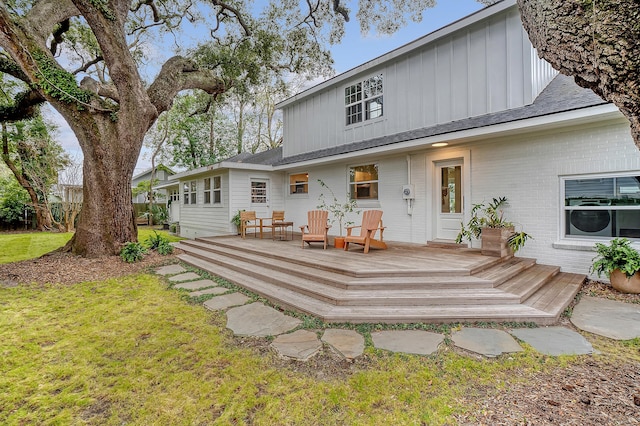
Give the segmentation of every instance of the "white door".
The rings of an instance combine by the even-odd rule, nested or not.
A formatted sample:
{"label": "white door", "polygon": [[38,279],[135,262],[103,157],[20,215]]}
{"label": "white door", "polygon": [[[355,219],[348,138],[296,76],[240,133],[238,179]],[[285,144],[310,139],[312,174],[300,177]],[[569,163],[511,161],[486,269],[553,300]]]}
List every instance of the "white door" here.
{"label": "white door", "polygon": [[251,206],[250,210],[255,211],[258,218],[262,218],[271,217],[269,179],[255,179],[251,178],[250,198]]}
{"label": "white door", "polygon": [[456,161],[436,163],[436,190],[439,200],[436,204],[436,214],[437,220],[436,239],[441,240],[455,240],[461,228],[461,224],[464,218],[463,201],[463,165],[461,159]]}

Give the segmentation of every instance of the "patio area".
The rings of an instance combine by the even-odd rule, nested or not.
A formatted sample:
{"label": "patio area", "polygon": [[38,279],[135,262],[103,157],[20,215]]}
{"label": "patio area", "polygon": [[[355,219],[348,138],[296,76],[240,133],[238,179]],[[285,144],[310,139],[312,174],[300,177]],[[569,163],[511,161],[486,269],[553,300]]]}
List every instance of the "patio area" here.
{"label": "patio area", "polygon": [[586,276],[560,272],[558,267],[538,264],[532,259],[516,257],[504,260],[481,255],[477,250],[462,248],[435,248],[424,245],[390,242],[387,250],[372,250],[366,255],[361,247],[352,247],[348,252],[332,248],[325,250],[319,245],[301,247],[300,235],[294,235],[292,242],[248,237],[244,239],[237,236],[208,237],[182,241],[176,246],[185,252],[178,256],[182,261],[221,277],[268,299],[278,306],[315,316],[326,322],[375,323],[412,323],[417,322],[440,323],[481,321],[555,323],[578,291]]}

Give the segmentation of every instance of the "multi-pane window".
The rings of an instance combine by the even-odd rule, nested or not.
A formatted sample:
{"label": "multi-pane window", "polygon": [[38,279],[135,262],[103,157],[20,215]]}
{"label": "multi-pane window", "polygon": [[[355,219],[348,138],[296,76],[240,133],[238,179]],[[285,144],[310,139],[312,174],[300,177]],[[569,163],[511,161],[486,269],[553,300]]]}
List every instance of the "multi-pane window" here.
{"label": "multi-pane window", "polygon": [[640,173],[633,174],[588,176],[564,178],[562,184],[564,194],[563,217],[565,236],[573,238],[610,238],[615,237],[640,238]]}
{"label": "multi-pane window", "polygon": [[298,174],[293,174],[289,175],[289,194],[308,194],[308,173],[300,173]]}
{"label": "multi-pane window", "polygon": [[204,178],[204,204],[221,204],[221,180],[220,176],[216,176],[212,178]]}
{"label": "multi-pane window", "polygon": [[378,200],[378,164],[370,164],[368,165],[354,166],[349,169],[349,190],[351,199],[362,200]]}
{"label": "multi-pane window", "polygon": [[192,181],[184,182],[183,187],[183,198],[185,206],[190,204],[194,206],[197,202],[197,185],[195,180]]}
{"label": "multi-pane window", "polygon": [[267,204],[267,183],[264,181],[251,181],[251,202],[255,204]]}
{"label": "multi-pane window", "polygon": [[169,200],[172,202],[181,200],[180,199],[180,194],[179,189],[175,189],[173,190],[172,190],[170,195],[169,196]]}
{"label": "multi-pane window", "polygon": [[349,125],[363,121],[363,111],[364,113],[364,120],[370,120],[383,116],[383,75],[379,74],[363,81],[347,87],[345,89],[346,124]]}

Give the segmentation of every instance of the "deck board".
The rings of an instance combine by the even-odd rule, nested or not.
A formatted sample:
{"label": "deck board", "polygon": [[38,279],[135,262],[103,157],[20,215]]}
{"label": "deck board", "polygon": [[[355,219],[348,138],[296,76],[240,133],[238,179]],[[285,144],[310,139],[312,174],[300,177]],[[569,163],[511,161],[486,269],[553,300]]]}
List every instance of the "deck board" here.
{"label": "deck board", "polygon": [[185,252],[178,256],[185,262],[216,275],[269,299],[279,306],[312,315],[329,322],[375,323],[424,322],[430,323],[472,321],[528,321],[552,325],[579,289],[580,276],[565,277],[556,267],[537,265],[534,259],[513,258],[505,260],[481,255],[477,250],[454,248],[429,247],[425,245],[390,242],[388,250],[372,250],[367,255],[358,249],[346,251],[331,248],[324,250],[319,246],[301,248],[300,240],[286,241],[232,237],[211,237],[182,241],[176,245]]}

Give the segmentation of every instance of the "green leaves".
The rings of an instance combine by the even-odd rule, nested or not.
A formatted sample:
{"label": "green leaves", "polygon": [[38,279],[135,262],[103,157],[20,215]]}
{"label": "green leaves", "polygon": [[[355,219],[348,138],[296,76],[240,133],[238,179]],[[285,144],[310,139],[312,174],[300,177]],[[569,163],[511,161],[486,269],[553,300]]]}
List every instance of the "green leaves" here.
{"label": "green leaves", "polygon": [[599,277],[604,273],[608,278],[612,272],[616,269],[622,270],[628,278],[636,272],[640,271],[640,253],[631,246],[631,242],[625,238],[614,238],[609,245],[601,243],[596,243],[596,248],[597,256],[594,257],[590,272],[596,273]]}

